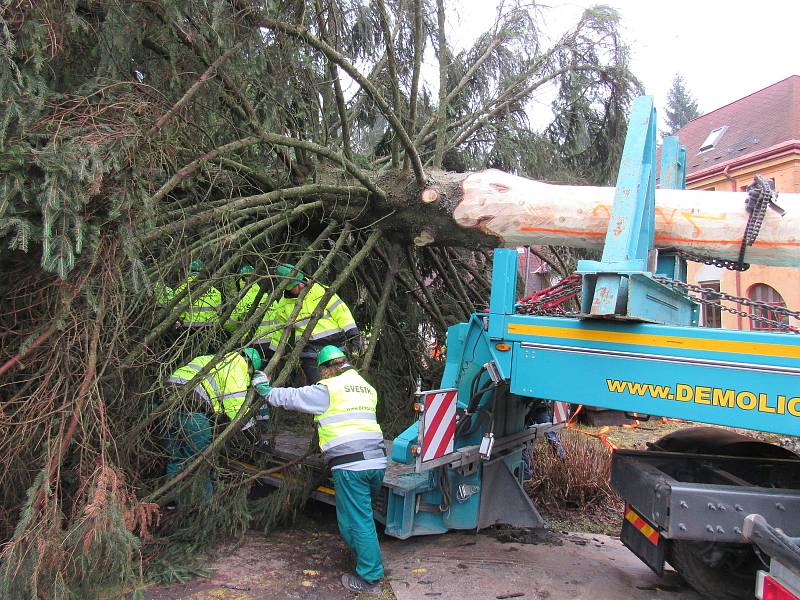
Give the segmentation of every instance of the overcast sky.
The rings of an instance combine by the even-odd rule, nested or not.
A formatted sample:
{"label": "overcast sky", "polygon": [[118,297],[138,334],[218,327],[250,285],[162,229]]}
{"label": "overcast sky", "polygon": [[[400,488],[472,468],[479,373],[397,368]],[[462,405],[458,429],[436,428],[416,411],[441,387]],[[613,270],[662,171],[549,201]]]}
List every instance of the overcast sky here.
{"label": "overcast sky", "polygon": [[[632,69],[643,83],[647,93],[653,95],[659,116],[663,118],[666,96],[676,72],[682,73],[702,112],[708,112],[794,74],[800,74],[800,54],[797,49],[797,41],[800,36],[800,0],[692,0],[675,0],[656,2],[649,0],[610,0],[603,2],[576,0],[561,2],[554,0],[540,4],[552,7],[544,12],[550,35],[555,36],[576,22],[584,8],[602,3],[618,8],[622,16],[625,37],[632,50]],[[478,31],[491,22],[498,0],[461,0],[457,9],[461,31]]]}

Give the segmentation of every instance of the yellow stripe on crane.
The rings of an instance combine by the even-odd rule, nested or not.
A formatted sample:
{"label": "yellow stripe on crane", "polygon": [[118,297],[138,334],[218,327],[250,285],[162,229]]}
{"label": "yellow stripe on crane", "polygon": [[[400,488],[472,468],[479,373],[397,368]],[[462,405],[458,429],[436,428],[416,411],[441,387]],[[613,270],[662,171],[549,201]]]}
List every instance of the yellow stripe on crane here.
{"label": "yellow stripe on crane", "polygon": [[507,330],[509,334],[528,335],[564,339],[667,348],[686,350],[768,356],[787,358],[800,358],[800,346],[791,344],[766,343],[760,342],[724,340],[667,335],[662,335],[588,329],[576,329],[564,327],[510,323]]}

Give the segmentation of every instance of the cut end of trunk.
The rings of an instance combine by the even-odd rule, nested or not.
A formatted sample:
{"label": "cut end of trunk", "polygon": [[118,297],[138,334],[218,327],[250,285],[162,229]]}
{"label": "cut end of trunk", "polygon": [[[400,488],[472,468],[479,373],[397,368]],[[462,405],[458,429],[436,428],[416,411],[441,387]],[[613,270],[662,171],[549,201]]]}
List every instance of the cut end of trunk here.
{"label": "cut end of trunk", "polygon": [[430,204],[437,202],[439,200],[440,194],[436,189],[431,188],[427,188],[422,192],[421,199],[423,203]]}
{"label": "cut end of trunk", "polygon": [[414,244],[419,247],[423,247],[429,245],[435,241],[434,237],[430,230],[424,228],[418,235],[414,237]]}

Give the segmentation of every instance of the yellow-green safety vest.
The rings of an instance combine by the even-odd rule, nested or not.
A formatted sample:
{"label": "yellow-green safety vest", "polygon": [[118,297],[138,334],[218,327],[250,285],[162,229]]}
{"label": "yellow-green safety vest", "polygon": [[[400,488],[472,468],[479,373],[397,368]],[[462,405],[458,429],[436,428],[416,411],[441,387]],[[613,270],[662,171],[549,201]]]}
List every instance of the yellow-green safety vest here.
{"label": "yellow-green safety vest", "polygon": [[[274,302],[270,309],[275,324],[281,324],[286,325],[294,309],[296,302],[296,298],[289,296],[284,296]],[[283,327],[271,334],[270,346],[274,351],[279,344],[285,327]]]}
{"label": "yellow-green safety vest", "polygon": [[[249,369],[249,361],[239,353],[233,352],[225,356],[216,367],[211,369],[193,390],[210,404],[215,413],[223,413],[233,420],[244,402],[251,380]],[[172,373],[166,382],[182,385],[190,381],[213,359],[213,355],[203,355],[195,358],[187,365],[181,367]]]}
{"label": "yellow-green safety vest", "polygon": [[237,330],[246,319],[250,311],[250,309],[260,290],[260,286],[256,283],[249,284],[245,278],[239,280],[239,286],[235,291],[236,297],[238,297],[242,289],[246,290],[233,309],[228,319],[223,325],[225,329],[232,332]]}
{"label": "yellow-green safety vest", "polygon": [[181,295],[188,286],[189,290],[186,297],[181,300],[181,304],[188,300],[188,305],[178,318],[179,322],[186,327],[202,327],[212,325],[217,322],[219,315],[219,310],[222,304],[222,296],[219,290],[212,286],[201,296],[196,297],[192,294],[191,285],[197,278],[197,274],[190,274],[186,280],[173,290],[167,288],[159,291],[158,299],[160,303],[165,304],[172,301],[175,297]]}
{"label": "yellow-green safety vest", "polygon": [[171,300],[175,297],[175,293],[173,289],[160,283],[156,283],[154,287],[154,294],[156,302],[161,305],[164,306],[171,302]]}
{"label": "yellow-green safety vest", "polygon": [[274,351],[277,350],[282,334],[282,328],[274,329],[281,322],[278,317],[279,306],[279,302],[275,300],[268,308],[262,319],[260,326],[257,328],[255,336],[254,343],[259,344],[269,344],[270,349]]}
{"label": "yellow-green safety vest", "polygon": [[[333,294],[327,304],[308,341],[313,341],[349,331],[356,328],[356,324],[348,307],[337,295]],[[294,325],[297,338],[302,336],[314,311],[326,292],[326,288],[318,283],[314,283],[303,299],[302,305]]]}
{"label": "yellow-green safety vest", "polygon": [[383,441],[383,435],[375,414],[378,399],[376,390],[353,369],[349,369],[336,376],[318,381],[328,389],[330,400],[329,408],[323,413],[314,417],[318,430],[320,448],[324,453],[336,446],[344,443],[356,447],[359,441],[363,441],[365,446],[374,447],[375,441]]}
{"label": "yellow-green safety vest", "polygon": [[[279,307],[279,301],[274,301],[268,308],[255,332],[251,344],[269,344],[271,350],[276,351],[282,332],[279,328],[275,331],[275,327],[281,323],[277,315]],[[234,331],[240,327],[247,318],[255,301],[259,294],[261,289],[257,283],[252,282],[232,312],[229,321],[226,325],[227,329]],[[262,307],[268,298],[268,294],[264,293],[259,301],[258,308]]]}

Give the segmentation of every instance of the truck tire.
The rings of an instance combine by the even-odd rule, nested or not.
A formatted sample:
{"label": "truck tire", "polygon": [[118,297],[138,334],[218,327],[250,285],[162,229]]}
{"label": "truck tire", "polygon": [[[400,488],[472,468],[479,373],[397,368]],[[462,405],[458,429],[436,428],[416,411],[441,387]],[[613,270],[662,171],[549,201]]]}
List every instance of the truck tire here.
{"label": "truck tire", "polygon": [[746,544],[716,544],[708,542],[700,542],[676,540],[670,542],[667,560],[685,581],[704,598],[716,600],[752,600],[755,591],[756,571],[761,564],[752,547]]}
{"label": "truck tire", "polygon": [[759,440],[749,436],[732,431],[715,427],[694,427],[675,431],[661,438],[650,446],[650,450],[683,453],[716,454],[720,455],[733,456],[789,459],[798,459],[797,455],[790,450],[777,445]]}

